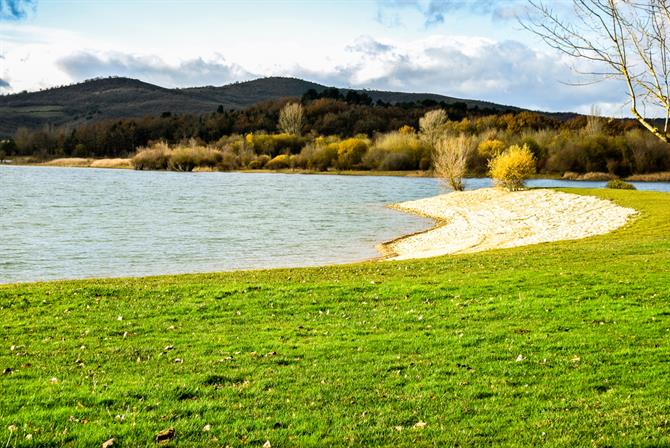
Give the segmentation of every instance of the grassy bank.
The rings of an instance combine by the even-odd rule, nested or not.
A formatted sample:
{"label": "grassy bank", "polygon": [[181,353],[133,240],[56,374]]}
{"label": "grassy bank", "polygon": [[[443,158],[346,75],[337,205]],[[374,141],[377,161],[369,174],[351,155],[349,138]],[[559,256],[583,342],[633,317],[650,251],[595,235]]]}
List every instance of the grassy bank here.
{"label": "grassy bank", "polygon": [[289,446],[465,446],[482,445],[533,446],[670,446],[670,349],[667,342],[670,334],[670,194],[603,190],[580,190],[641,211],[636,220],[611,234],[583,240],[408,262],[367,263],[333,267],[0,286],[0,317],[4,341],[0,353],[0,441],[8,446],[97,446],[114,437],[116,446],[154,446],[157,432],[174,427],[177,446]]}

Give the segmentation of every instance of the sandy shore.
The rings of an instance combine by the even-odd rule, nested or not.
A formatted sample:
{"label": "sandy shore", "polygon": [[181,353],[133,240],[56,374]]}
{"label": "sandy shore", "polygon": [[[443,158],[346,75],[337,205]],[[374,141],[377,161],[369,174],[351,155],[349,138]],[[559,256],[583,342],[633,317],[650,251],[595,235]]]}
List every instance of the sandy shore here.
{"label": "sandy shore", "polygon": [[406,236],[381,245],[380,250],[390,259],[424,258],[448,254],[469,253],[500,248],[506,248],[552,241],[579,239],[612,231],[624,225],[636,211],[618,206],[611,202],[593,197],[559,192],[546,189],[510,192],[490,188],[471,191],[450,193],[429,198],[392,205],[395,209],[435,219],[437,225],[428,231]]}

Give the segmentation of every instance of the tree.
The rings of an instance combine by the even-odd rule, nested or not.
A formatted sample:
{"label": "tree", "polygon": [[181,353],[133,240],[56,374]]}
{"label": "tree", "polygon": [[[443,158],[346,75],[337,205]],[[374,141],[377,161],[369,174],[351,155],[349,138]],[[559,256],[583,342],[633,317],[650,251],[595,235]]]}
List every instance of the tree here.
{"label": "tree", "polygon": [[297,103],[288,103],[281,109],[279,117],[278,127],[283,133],[300,136],[303,122],[303,106]]}
{"label": "tree", "polygon": [[[530,10],[527,19],[522,22],[523,26],[541,37],[549,46],[575,58],[597,64],[601,68],[589,73],[601,79],[616,78],[625,82],[632,114],[641,125],[664,142],[670,141],[668,125],[670,117],[670,50],[668,44],[670,21],[670,0],[571,0],[575,17],[571,20],[556,13],[551,7],[539,0],[529,0]],[[647,108],[664,112],[665,120],[662,130],[642,114]]]}
{"label": "tree", "polygon": [[463,179],[466,175],[468,159],[475,146],[474,138],[462,134],[457,137],[444,137],[438,140],[436,144],[433,159],[434,170],[437,176],[449,187],[455,191],[462,191],[464,188]]}
{"label": "tree", "polygon": [[438,141],[444,132],[445,125],[448,121],[448,117],[446,113],[443,109],[437,109],[425,113],[423,117],[419,119],[420,136],[432,147],[435,147]]}

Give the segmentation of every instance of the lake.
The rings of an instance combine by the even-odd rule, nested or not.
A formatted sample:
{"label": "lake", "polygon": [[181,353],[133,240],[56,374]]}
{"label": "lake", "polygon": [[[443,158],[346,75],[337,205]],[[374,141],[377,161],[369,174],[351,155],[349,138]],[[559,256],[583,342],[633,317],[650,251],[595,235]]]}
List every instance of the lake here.
{"label": "lake", "polygon": [[[312,175],[261,173],[183,173],[122,170],[0,166],[0,283],[73,278],[135,276],[158,274],[315,265],[352,262],[377,257],[376,245],[404,234],[419,231],[431,226],[432,221],[385,208],[387,204],[436,195],[443,191],[436,179],[399,177]],[[604,186],[605,182],[579,182],[548,180],[532,180],[530,186]],[[637,188],[670,191],[670,183],[639,183]],[[467,179],[466,185],[469,189],[490,186],[489,179]]]}

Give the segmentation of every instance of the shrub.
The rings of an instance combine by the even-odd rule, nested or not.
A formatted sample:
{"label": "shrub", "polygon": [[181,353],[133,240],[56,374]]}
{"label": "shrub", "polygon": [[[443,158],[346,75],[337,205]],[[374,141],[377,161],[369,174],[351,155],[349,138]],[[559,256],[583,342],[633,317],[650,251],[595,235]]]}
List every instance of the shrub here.
{"label": "shrub", "polygon": [[307,168],[324,171],[335,164],[338,157],[339,143],[330,143],[328,144],[314,146],[311,151],[308,151],[309,155],[307,161]]}
{"label": "shrub", "polygon": [[395,171],[415,169],[416,165],[414,161],[410,155],[406,153],[386,153],[378,165],[378,169],[384,171]]}
{"label": "shrub", "polygon": [[247,166],[250,169],[261,169],[265,167],[266,165],[271,159],[268,155],[263,154],[257,156],[250,161]]}
{"label": "shrub", "polygon": [[458,137],[445,137],[439,140],[436,145],[434,155],[434,166],[435,172],[441,179],[446,184],[454,191],[462,191],[464,187],[463,182],[466,173],[469,156],[474,148],[474,142],[473,138],[462,134]]}
{"label": "shrub", "polygon": [[647,173],[666,170],[670,168],[670,145],[661,141],[657,138],[646,131],[636,129],[626,133],[625,137],[626,141],[632,152],[631,156],[637,173]]}
{"label": "shrub", "polygon": [[303,106],[297,103],[288,103],[281,109],[279,117],[278,128],[283,132],[287,134],[300,136],[303,122]]}
{"label": "shrub", "polygon": [[160,142],[149,148],[141,148],[130,161],[134,169],[139,170],[163,170],[167,169],[170,156],[170,150],[166,142]]}
{"label": "shrub", "polygon": [[489,161],[489,167],[491,176],[496,184],[512,191],[523,188],[525,180],[527,177],[535,173],[535,160],[529,148],[525,145],[521,147],[517,145],[513,145],[503,153]]}
{"label": "shrub", "polygon": [[588,172],[578,177],[578,180],[589,181],[606,181],[613,180],[617,177],[609,173],[601,172]]}
{"label": "shrub", "polygon": [[221,160],[217,163],[216,168],[222,171],[228,171],[238,169],[240,166],[240,158],[235,154],[231,151],[222,151],[221,154]]}
{"label": "shrub", "polygon": [[635,186],[629,183],[623,181],[619,179],[614,179],[607,182],[606,187],[612,189],[634,190],[636,190]]}
{"label": "shrub", "polygon": [[285,133],[275,134],[269,134],[259,133],[257,134],[248,134],[245,139],[245,146],[253,149],[256,153],[267,154],[272,157],[286,152],[293,153],[298,153],[305,144],[306,139],[299,136]]}
{"label": "shrub", "polygon": [[201,167],[213,168],[223,161],[223,157],[222,152],[212,149],[200,146],[189,146],[185,147],[179,147],[172,150],[169,159],[168,166],[171,170],[180,171],[191,171],[197,167]]}
{"label": "shrub", "polygon": [[339,143],[337,153],[337,165],[339,169],[350,169],[360,164],[364,155],[368,150],[368,145],[367,141],[360,138],[349,138]]}
{"label": "shrub", "polygon": [[398,131],[400,134],[411,135],[415,134],[416,132],[415,128],[411,126],[407,125],[402,125],[398,130]]}
{"label": "shrub", "polygon": [[640,174],[631,176],[626,179],[632,181],[637,181],[660,182],[670,182],[670,172],[666,171],[667,172],[662,172],[647,174]]}
{"label": "shrub", "polygon": [[505,149],[505,143],[498,139],[493,138],[484,140],[479,144],[477,149],[479,155],[483,158],[488,160],[501,154]]}
{"label": "shrub", "polygon": [[426,159],[430,157],[430,146],[425,142],[419,139],[417,135],[402,133],[398,131],[382,135],[378,137],[373,148],[364,156],[363,161],[365,165],[372,169],[387,170],[410,170],[418,168],[422,159]]}
{"label": "shrub", "polygon": [[286,154],[281,154],[268,161],[265,167],[272,170],[284,169],[289,167],[290,156]]}

